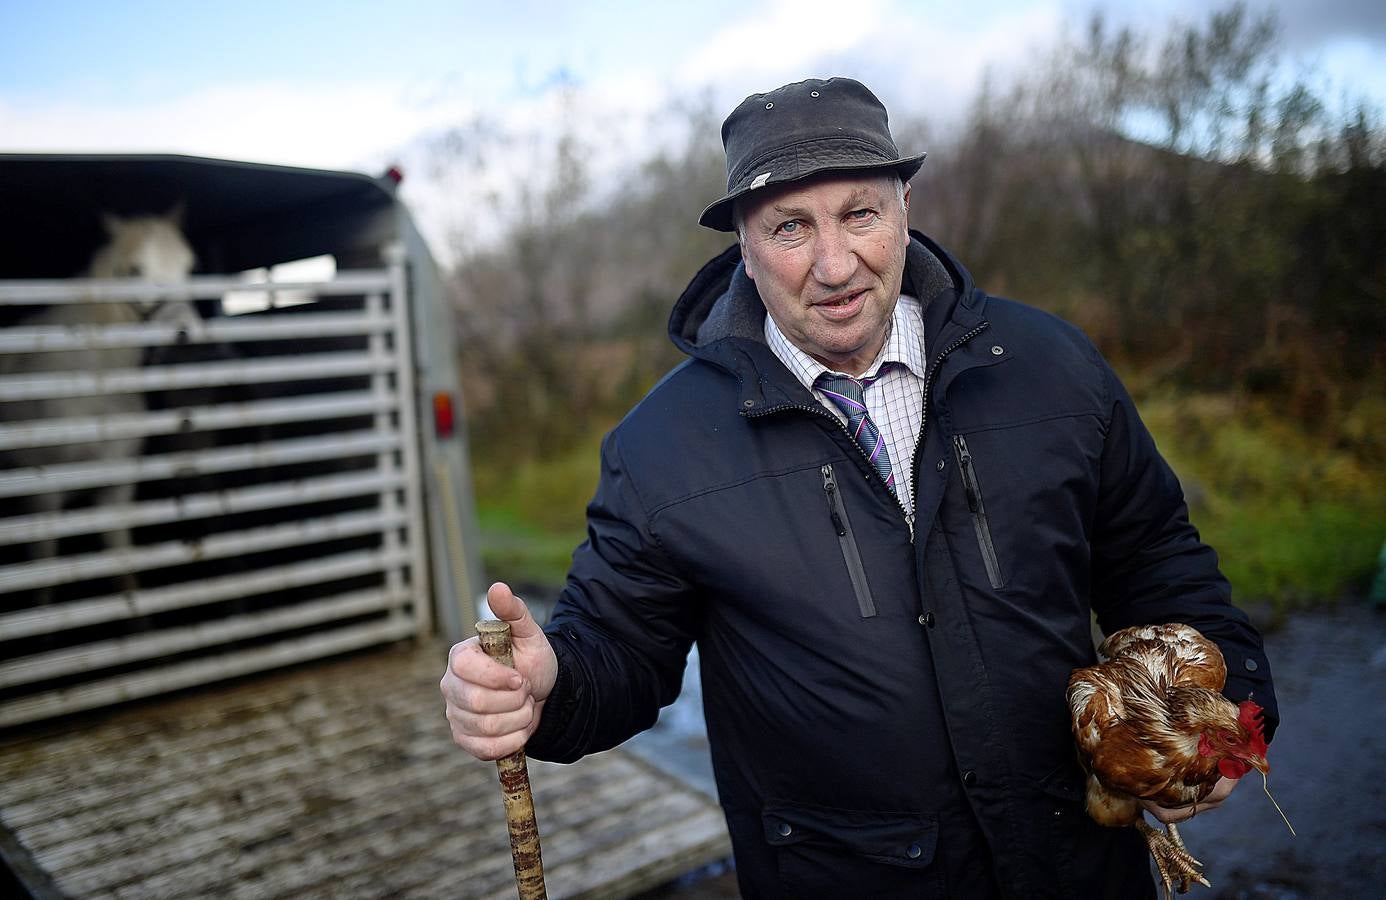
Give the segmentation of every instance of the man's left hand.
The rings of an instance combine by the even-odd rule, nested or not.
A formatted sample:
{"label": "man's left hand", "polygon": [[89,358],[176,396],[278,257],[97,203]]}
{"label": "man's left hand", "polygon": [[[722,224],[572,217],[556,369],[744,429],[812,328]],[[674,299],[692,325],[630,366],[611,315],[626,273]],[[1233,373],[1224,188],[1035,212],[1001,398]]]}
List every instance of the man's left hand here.
{"label": "man's left hand", "polygon": [[1208,796],[1192,805],[1172,808],[1160,806],[1152,801],[1142,800],[1142,806],[1163,824],[1177,824],[1193,819],[1196,815],[1218,807],[1228,797],[1238,784],[1239,780],[1222,777]]}

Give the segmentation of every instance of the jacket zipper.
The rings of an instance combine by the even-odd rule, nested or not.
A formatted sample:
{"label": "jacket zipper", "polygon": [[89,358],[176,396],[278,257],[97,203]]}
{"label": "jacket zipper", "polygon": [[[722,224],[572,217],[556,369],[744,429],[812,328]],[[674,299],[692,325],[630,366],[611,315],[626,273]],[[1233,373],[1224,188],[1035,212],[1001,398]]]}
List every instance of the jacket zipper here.
{"label": "jacket zipper", "polygon": [[963,435],[955,435],[953,440],[958,459],[968,506],[971,514],[981,553],[991,587],[997,589],[1003,587],[999,564],[988,522],[984,501],[969,449]]}
{"label": "jacket zipper", "polygon": [[[984,322],[965,333],[946,348],[936,357],[926,373],[922,396],[921,426],[909,472],[911,497],[915,499],[916,509],[918,504],[917,486],[915,482],[915,474],[918,470],[920,456],[925,445],[931,389],[935,375],[947,356],[990,327],[988,322]],[[907,517],[910,526],[911,542],[914,542],[914,514]]]}
{"label": "jacket zipper", "polygon": [[[934,376],[946,357],[989,327],[989,322],[984,321],[957,339],[937,356],[926,373],[922,397],[921,427],[913,458],[906,476],[908,480],[911,495],[917,501],[915,474],[924,445],[929,405],[929,396]],[[800,404],[788,404],[744,414],[751,418],[789,410],[797,410],[824,417],[835,423],[851,439],[851,433],[843,422],[824,409]],[[911,544],[915,543],[915,514],[907,510],[897,494],[894,499],[909,530]],[[868,457],[853,438],[852,442],[864,460]]]}
{"label": "jacket zipper", "polygon": [[[866,453],[852,436],[846,425],[839,419],[821,407],[814,407],[798,404],[786,404],[769,409],[745,414],[749,417],[757,417],[792,410],[800,411],[823,417],[833,422],[848,436],[851,442],[863,459],[870,463]],[[911,543],[914,543],[914,515],[906,510],[903,502],[899,498],[898,494],[892,494],[895,503],[909,529]]]}
{"label": "jacket zipper", "polygon": [[825,464],[821,469],[824,491],[826,496],[831,523],[836,533],[858,604],[863,618],[874,617],[877,613],[866,576],[865,568],[841,496],[831,464]]}

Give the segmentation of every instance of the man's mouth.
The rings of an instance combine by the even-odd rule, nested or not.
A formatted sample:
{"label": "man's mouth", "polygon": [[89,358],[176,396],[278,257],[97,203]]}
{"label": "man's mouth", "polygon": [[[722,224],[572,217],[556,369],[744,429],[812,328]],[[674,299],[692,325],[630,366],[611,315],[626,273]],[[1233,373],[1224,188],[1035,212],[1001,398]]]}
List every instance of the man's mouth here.
{"label": "man's mouth", "polygon": [[862,290],[841,295],[837,297],[822,301],[817,305],[830,308],[841,308],[847,306],[859,298],[865,292]]}

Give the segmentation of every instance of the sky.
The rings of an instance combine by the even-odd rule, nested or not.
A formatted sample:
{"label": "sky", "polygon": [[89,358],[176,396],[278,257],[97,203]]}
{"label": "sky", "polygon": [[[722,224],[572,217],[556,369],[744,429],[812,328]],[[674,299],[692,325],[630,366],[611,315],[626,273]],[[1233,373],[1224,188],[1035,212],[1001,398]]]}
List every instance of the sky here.
{"label": "sky", "polygon": [[[1037,54],[1100,8],[1111,22],[1157,30],[1172,20],[1204,21],[1207,5],[1199,0],[1005,0],[971,3],[883,0],[701,0],[696,3],[507,0],[395,0],[391,4],[312,0],[176,3],[163,0],[0,0],[0,151],[169,152],[378,173],[449,130],[479,120],[534,134],[552,133],[565,85],[582,91],[584,120],[620,129],[674,104],[705,98],[727,112],[745,95],[809,76],[851,74],[871,86],[891,110],[945,123],[961,114],[986,71],[1005,73],[1034,63]],[[1312,68],[1342,93],[1362,96],[1386,110],[1386,3],[1363,0],[1284,0],[1248,4],[1253,11],[1275,9],[1281,23],[1286,73]],[[437,248],[458,212],[443,181],[406,169],[405,195]],[[651,137],[637,130],[608,135],[615,167]]]}

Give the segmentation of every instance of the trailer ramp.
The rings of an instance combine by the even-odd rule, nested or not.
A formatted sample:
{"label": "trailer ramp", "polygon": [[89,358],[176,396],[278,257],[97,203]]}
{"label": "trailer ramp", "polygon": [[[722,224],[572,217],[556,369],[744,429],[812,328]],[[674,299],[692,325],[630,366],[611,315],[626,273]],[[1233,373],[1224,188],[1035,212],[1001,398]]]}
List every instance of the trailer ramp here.
{"label": "trailer ramp", "polygon": [[[332,897],[503,898],[516,896],[495,765],[473,759],[452,745],[437,688],[447,649],[431,643],[402,645],[238,681],[215,692],[194,692],[0,735],[0,847],[29,889],[43,897]],[[530,760],[549,894],[553,897],[621,898],[646,890],[731,855],[723,817],[714,800],[619,749],[564,766]]]}

